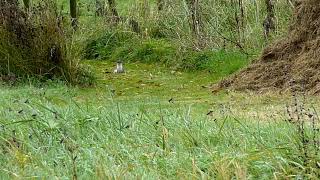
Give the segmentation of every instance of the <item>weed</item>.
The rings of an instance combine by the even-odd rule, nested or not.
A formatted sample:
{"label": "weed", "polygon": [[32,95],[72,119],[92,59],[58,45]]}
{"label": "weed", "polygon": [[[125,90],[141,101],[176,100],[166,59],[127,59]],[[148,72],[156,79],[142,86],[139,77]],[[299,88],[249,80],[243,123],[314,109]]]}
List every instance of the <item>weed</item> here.
{"label": "weed", "polygon": [[287,107],[287,113],[289,117],[286,121],[293,126],[296,132],[296,145],[299,151],[299,155],[298,156],[302,161],[305,168],[303,174],[304,177],[312,176],[320,176],[318,169],[319,169],[319,165],[320,161],[319,157],[320,149],[320,120],[314,107],[308,108],[304,102],[300,100],[296,94],[294,94],[293,99],[294,100],[292,105]]}

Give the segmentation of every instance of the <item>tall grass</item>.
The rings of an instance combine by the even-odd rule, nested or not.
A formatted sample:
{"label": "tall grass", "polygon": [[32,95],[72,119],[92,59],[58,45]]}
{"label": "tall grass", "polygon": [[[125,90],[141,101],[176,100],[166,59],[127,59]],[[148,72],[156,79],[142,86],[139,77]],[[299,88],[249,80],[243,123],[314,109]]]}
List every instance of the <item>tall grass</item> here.
{"label": "tall grass", "polygon": [[[239,65],[238,69],[242,67],[248,63],[248,58],[255,58],[262,48],[267,45],[270,41],[283,35],[287,28],[292,14],[292,8],[291,4],[284,0],[275,2],[276,25],[276,30],[269,39],[265,39],[263,25],[266,15],[266,6],[264,0],[244,1],[239,5],[238,1],[205,0],[200,2],[198,11],[201,21],[201,33],[198,40],[193,34],[190,27],[190,14],[188,6],[185,1],[180,1],[174,0],[164,1],[163,8],[160,12],[155,1],[143,1],[133,0],[127,1],[117,0],[117,8],[121,20],[116,25],[109,20],[112,17],[106,16],[104,25],[107,33],[96,34],[88,39],[85,51],[85,59],[100,59],[115,61],[113,60],[121,58],[129,62],[135,61],[150,62],[161,62],[167,65],[187,70],[199,70],[215,68],[220,65],[213,65],[218,61],[214,61],[218,56],[213,55],[225,52],[226,56],[235,55],[230,59],[238,59],[235,63]],[[88,22],[88,19],[101,19],[101,17],[92,17],[89,12],[95,10],[88,4],[92,1],[86,0],[82,0],[82,11],[87,13],[83,13],[82,19]],[[134,32],[132,22],[138,22],[139,31]],[[88,6],[92,8],[88,11],[84,10]],[[93,26],[89,22],[86,26]],[[207,58],[202,58],[205,53]]]}
{"label": "tall grass", "polygon": [[[213,113],[207,117],[206,112],[188,105],[178,105],[156,100],[130,101],[119,101],[103,93],[101,97],[94,96],[99,99],[111,99],[111,101],[79,103],[73,100],[75,96],[79,97],[77,89],[67,89],[63,86],[47,87],[42,89],[26,87],[15,90],[2,88],[0,103],[0,121],[1,125],[0,152],[4,155],[0,157],[0,179],[17,178],[69,178],[76,177],[80,179],[135,178],[160,179],[192,178],[217,179],[245,179],[249,178],[256,179],[317,178],[316,169],[304,163],[304,158],[300,152],[297,140],[300,136],[296,132],[296,126],[281,120],[288,118],[273,112],[250,112],[262,114],[257,116],[249,116],[249,113],[233,115],[243,108],[236,105],[222,104],[214,106]],[[319,156],[314,156],[311,162],[319,162]],[[278,119],[265,118],[270,116]],[[305,126],[306,130],[311,126]]]}
{"label": "tall grass", "polygon": [[[202,37],[203,44],[210,48],[219,48],[226,47],[227,49],[234,48],[240,48],[249,53],[255,52],[255,49],[259,49],[264,45],[265,41],[263,34],[263,22],[266,16],[266,8],[264,0],[258,0],[250,1],[246,0],[242,1],[242,6],[239,6],[239,1],[204,0],[206,1],[200,1],[198,13],[200,13],[203,32]],[[164,32],[164,34],[179,40],[182,46],[190,46],[194,45],[194,38],[192,38],[192,32],[190,31],[188,18],[190,14],[184,1],[169,0],[171,1],[167,1],[166,11],[162,11],[160,15],[156,19]],[[290,5],[284,0],[275,2],[277,23],[276,22],[277,30],[274,35],[282,35],[285,31],[290,20],[292,10]]]}
{"label": "tall grass", "polygon": [[[219,49],[225,47],[229,49],[239,48],[248,53],[253,53],[258,51],[264,46],[267,41],[264,37],[263,21],[265,20],[267,14],[265,0],[257,0],[251,1],[247,0],[243,0],[240,7],[238,0],[227,1],[219,0],[204,0],[199,2],[199,6],[196,12],[200,15],[202,29],[201,40],[204,45],[203,49]],[[163,11],[159,11],[155,1],[148,1],[132,0],[126,1],[118,0],[117,5],[121,17],[134,19],[140,24],[143,36],[158,37],[160,33],[162,37],[166,37],[178,42],[181,47],[198,49],[195,46],[196,39],[192,34],[190,26],[190,14],[187,1],[173,0],[164,1]],[[276,31],[273,35],[273,38],[280,36],[285,32],[289,23],[292,12],[292,4],[285,0],[275,1]],[[83,0],[83,3],[89,3],[89,0]]]}
{"label": "tall grass", "polygon": [[[51,1],[42,1],[27,10],[23,9],[19,4],[18,1],[12,0],[8,1],[1,1],[0,14],[0,74],[5,75],[12,75],[23,77],[37,76],[45,79],[60,78],[73,84],[82,83],[93,84],[93,77],[88,70],[81,67],[75,58],[67,53],[68,49],[67,44],[68,39],[65,36],[64,28],[61,19],[58,15],[56,7],[56,4]],[[81,81],[87,79],[87,82]]]}

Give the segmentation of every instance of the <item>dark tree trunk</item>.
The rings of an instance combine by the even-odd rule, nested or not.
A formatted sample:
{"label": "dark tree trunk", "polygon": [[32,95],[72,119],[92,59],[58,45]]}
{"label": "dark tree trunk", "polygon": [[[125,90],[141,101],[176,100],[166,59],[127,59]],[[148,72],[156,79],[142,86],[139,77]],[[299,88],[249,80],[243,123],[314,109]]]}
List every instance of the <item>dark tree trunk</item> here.
{"label": "dark tree trunk", "polygon": [[198,0],[188,0],[189,11],[191,20],[190,24],[191,26],[192,33],[197,36],[199,35],[200,31],[200,17],[198,13]]}
{"label": "dark tree trunk", "polygon": [[267,14],[266,18],[263,23],[264,31],[264,35],[266,39],[270,36],[270,32],[274,32],[276,28],[275,24],[274,20],[275,21],[274,7],[273,0],[265,0],[266,5],[267,9]]}
{"label": "dark tree trunk", "polygon": [[132,19],[130,19],[129,22],[130,27],[132,31],[138,34],[142,33],[141,32],[141,30],[138,22]]}
{"label": "dark tree trunk", "polygon": [[76,30],[77,28],[77,0],[70,0],[70,8],[71,22],[73,29]]}
{"label": "dark tree trunk", "polygon": [[243,44],[245,43],[245,39],[243,35],[244,34],[245,20],[244,13],[243,0],[231,0],[231,6],[233,10],[234,13],[235,27],[232,27],[232,30],[236,30],[235,36],[236,34],[237,36],[235,40],[238,44]]}
{"label": "dark tree trunk", "polygon": [[241,29],[243,30],[245,26],[245,13],[244,15],[245,12],[244,11],[243,0],[238,0],[238,3],[240,11],[240,18],[241,16],[240,21]]}

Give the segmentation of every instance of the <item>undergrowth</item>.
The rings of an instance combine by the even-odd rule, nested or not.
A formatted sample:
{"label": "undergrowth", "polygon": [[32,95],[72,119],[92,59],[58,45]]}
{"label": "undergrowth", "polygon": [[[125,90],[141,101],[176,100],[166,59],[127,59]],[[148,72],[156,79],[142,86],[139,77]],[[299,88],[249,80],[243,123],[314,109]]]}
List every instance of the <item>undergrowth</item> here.
{"label": "undergrowth", "polygon": [[219,76],[228,75],[243,67],[249,63],[249,57],[239,51],[215,50],[196,51],[191,49],[180,49],[172,40],[161,38],[142,38],[135,34],[128,32],[114,31],[116,32],[108,32],[99,38],[92,40],[88,40],[87,46],[85,48],[83,57],[86,59],[97,60],[103,60],[115,62],[116,61],[121,60],[127,63],[133,62],[152,63],[156,63],[163,64],[172,69],[189,71],[206,70],[215,73]]}
{"label": "undergrowth", "polygon": [[0,80],[6,81],[9,80],[10,82],[18,80],[20,78],[26,78],[34,76],[40,79],[50,79],[59,78],[73,84],[92,85],[95,81],[93,75],[88,68],[80,64],[76,57],[68,52],[70,49],[68,45],[69,39],[64,35],[65,31],[61,19],[58,15],[55,2],[49,1],[42,1],[35,5],[27,11],[26,9],[22,8],[18,1],[14,0],[0,1]]}

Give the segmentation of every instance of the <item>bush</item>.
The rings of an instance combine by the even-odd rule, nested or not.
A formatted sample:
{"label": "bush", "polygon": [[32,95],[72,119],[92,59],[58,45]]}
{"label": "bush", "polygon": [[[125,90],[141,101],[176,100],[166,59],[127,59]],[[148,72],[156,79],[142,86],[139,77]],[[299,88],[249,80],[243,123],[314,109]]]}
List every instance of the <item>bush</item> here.
{"label": "bush", "polygon": [[[75,59],[68,57],[67,51],[66,40],[61,23],[56,11],[56,6],[53,2],[48,0],[40,2],[37,6],[33,8],[28,12],[25,11],[21,8],[16,0],[0,1],[0,74],[3,75],[14,74],[15,76],[24,77],[36,76],[40,78],[50,79],[55,78],[61,78],[71,83],[75,83],[80,82],[77,78],[84,74],[89,75],[89,72],[82,72],[83,70]],[[93,80],[93,77],[88,78]]]}

